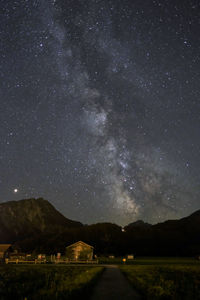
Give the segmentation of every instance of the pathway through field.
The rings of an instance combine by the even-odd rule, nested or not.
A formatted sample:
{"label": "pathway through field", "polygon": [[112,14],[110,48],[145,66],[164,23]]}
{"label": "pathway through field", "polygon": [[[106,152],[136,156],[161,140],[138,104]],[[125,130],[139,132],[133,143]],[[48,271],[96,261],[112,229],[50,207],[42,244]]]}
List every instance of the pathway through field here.
{"label": "pathway through field", "polygon": [[91,300],[142,300],[142,298],[132,287],[129,283],[116,265],[107,265],[102,275],[94,288],[93,293],[90,299]]}

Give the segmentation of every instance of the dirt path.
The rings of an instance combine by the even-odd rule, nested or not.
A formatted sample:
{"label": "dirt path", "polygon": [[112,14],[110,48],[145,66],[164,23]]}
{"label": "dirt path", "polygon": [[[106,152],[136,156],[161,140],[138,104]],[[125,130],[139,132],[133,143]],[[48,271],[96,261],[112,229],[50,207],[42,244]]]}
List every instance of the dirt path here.
{"label": "dirt path", "polygon": [[106,266],[106,267],[102,275],[94,288],[93,293],[90,299],[91,300],[142,300],[142,298],[132,287],[121,272],[118,267],[114,265],[109,265],[111,266]]}

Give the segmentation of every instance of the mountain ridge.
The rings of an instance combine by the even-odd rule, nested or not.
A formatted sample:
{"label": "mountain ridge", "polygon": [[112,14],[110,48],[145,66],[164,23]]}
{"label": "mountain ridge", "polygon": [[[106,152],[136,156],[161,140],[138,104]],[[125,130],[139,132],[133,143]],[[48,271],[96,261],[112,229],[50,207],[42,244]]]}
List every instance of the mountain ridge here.
{"label": "mountain ridge", "polygon": [[[51,230],[53,226],[59,228],[63,227],[67,227],[71,228],[76,227],[83,226],[82,223],[71,220],[65,217],[57,210],[54,207],[50,202],[42,198],[31,198],[29,199],[25,199],[0,203],[0,240],[12,240],[19,235],[21,235],[21,237],[25,237],[30,234],[33,234]],[[5,231],[7,231],[6,237],[5,235]]]}
{"label": "mountain ridge", "polygon": [[41,198],[36,199],[33,198],[6,202],[0,204],[0,243],[10,243],[18,245],[23,251],[51,253],[60,252],[64,252],[65,246],[82,239],[86,243],[93,245],[98,254],[106,254],[123,255],[127,253],[133,253],[137,255],[190,255],[195,255],[200,253],[200,209],[188,216],[177,220],[167,220],[161,223],[151,225],[141,220],[136,221],[129,224],[123,228],[121,226],[107,222],[88,225],[83,225],[82,223],[68,219],[55,209],[53,205],[48,201]]}

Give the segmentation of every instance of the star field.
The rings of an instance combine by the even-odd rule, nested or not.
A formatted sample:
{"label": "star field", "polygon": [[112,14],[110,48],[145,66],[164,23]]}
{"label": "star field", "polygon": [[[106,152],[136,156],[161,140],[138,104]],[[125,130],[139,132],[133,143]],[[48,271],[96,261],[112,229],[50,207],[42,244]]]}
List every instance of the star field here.
{"label": "star field", "polygon": [[200,36],[200,4],[196,0],[182,1],[147,0],[143,1],[117,0],[76,0],[48,0],[20,1],[2,0],[0,6],[1,10],[0,29],[1,42],[0,47],[0,118],[1,122],[0,131],[0,202],[35,197],[42,197],[48,200],[67,217],[86,223],[109,221],[124,225],[139,219],[152,223],[185,216],[200,208],[199,200],[200,164]]}

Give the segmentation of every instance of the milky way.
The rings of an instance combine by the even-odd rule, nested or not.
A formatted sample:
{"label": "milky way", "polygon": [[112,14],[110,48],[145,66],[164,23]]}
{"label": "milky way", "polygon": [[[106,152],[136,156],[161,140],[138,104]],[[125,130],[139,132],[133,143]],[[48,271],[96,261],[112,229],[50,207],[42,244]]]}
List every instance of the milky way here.
{"label": "milky way", "polygon": [[87,223],[108,221],[123,225],[139,219],[154,223],[168,219],[182,217],[200,208],[199,200],[200,134],[200,56],[199,18],[200,4],[191,0],[186,2],[157,0],[152,1],[104,0],[13,1],[3,0],[0,5],[3,12],[0,22],[2,42],[1,47],[0,136],[0,187],[1,193],[0,202],[35,197],[44,197],[66,216]]}

